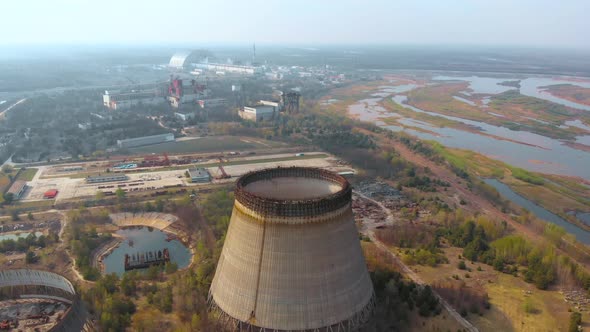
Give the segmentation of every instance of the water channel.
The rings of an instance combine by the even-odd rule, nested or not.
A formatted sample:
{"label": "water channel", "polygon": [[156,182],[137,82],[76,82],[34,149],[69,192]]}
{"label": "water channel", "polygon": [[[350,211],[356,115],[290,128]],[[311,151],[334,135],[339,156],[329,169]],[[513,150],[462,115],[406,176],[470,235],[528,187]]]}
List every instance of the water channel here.
{"label": "water channel", "polygon": [[186,267],[190,264],[191,258],[191,252],[179,240],[173,240],[167,241],[167,234],[159,230],[148,227],[132,227],[118,230],[116,234],[124,238],[124,241],[107,256],[103,260],[105,273],[115,273],[120,276],[125,272],[124,265],[124,260],[125,254],[133,255],[133,254],[157,251],[167,248],[170,253],[171,262],[175,262],[180,269]]}
{"label": "water channel", "polygon": [[494,187],[502,196],[515,204],[524,208],[530,211],[537,217],[548,222],[555,224],[565,229],[566,232],[575,236],[578,241],[585,244],[590,244],[590,232],[587,231],[569,222],[527,199],[515,192],[507,185],[495,179],[483,179],[484,182]]}
{"label": "water channel", "polygon": [[[27,232],[23,232],[21,233],[1,234],[0,235],[0,241],[9,240],[17,240],[20,238],[24,238],[28,237],[31,233]],[[33,234],[37,237],[38,237],[44,234],[40,232],[36,232]]]}
{"label": "water channel", "polygon": [[[438,141],[444,145],[452,147],[472,150],[519,167],[538,172],[580,176],[590,181],[590,153],[569,147],[561,141],[525,131],[518,131],[481,122],[426,111],[406,104],[407,97],[402,94],[417,87],[414,83],[396,86],[382,86],[379,91],[372,94],[373,98],[364,99],[349,107],[349,112],[362,121],[368,121],[393,131],[405,131],[419,138]],[[383,98],[391,96],[393,101],[402,106],[413,111],[441,117],[464,123],[484,133],[507,139],[501,140],[471,132],[447,127],[439,128],[428,123],[407,118],[401,118],[400,114],[389,112],[378,104]],[[464,80],[470,82],[470,88],[476,93],[494,94],[517,88],[498,84],[512,79],[503,79],[472,76],[468,77],[436,76],[434,80]],[[590,83],[556,80],[545,78],[527,78],[521,80],[521,88],[529,95],[540,98],[544,96],[539,87],[553,84],[568,83],[576,85],[590,86]],[[399,117],[398,122],[405,125],[422,129],[423,131],[386,124],[380,119],[386,117]],[[565,122],[565,126],[575,126],[588,129],[579,119]],[[581,136],[577,138],[578,143],[590,144],[590,136]]]}

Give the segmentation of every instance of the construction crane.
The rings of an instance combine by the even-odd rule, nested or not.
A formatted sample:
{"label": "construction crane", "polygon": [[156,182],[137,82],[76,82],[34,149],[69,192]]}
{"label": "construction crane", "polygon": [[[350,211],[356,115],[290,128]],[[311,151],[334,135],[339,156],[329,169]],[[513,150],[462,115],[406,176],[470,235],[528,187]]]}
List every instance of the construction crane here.
{"label": "construction crane", "polygon": [[232,177],[228,174],[226,172],[223,167],[223,159],[221,158],[219,158],[219,163],[218,170],[219,168],[219,173],[222,173],[220,174],[219,174],[214,178],[219,179],[227,179]]}

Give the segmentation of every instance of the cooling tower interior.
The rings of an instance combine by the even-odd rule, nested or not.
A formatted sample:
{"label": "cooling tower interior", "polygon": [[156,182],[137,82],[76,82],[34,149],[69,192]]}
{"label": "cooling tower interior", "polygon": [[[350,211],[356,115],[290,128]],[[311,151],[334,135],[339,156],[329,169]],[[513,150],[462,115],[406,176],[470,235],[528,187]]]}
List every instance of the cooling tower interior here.
{"label": "cooling tower interior", "polygon": [[351,186],[345,178],[329,171],[312,168],[293,167],[268,169],[249,173],[241,177],[237,183],[234,206],[224,245],[210,291],[209,298],[212,309],[220,314],[229,330],[284,331],[350,331],[358,329],[370,316],[374,303],[374,292],[361,249],[351,207]]}

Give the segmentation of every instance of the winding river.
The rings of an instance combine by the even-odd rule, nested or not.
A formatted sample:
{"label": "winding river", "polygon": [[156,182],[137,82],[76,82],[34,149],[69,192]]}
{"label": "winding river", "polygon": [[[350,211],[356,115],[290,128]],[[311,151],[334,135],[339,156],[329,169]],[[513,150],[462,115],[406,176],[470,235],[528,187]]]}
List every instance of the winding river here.
{"label": "winding river", "polygon": [[575,236],[578,241],[585,244],[590,244],[590,232],[587,231],[569,222],[527,199],[515,192],[507,185],[495,179],[483,179],[484,182],[494,187],[503,197],[520,206],[532,212],[537,217],[548,222],[555,224],[565,229],[566,232]]}

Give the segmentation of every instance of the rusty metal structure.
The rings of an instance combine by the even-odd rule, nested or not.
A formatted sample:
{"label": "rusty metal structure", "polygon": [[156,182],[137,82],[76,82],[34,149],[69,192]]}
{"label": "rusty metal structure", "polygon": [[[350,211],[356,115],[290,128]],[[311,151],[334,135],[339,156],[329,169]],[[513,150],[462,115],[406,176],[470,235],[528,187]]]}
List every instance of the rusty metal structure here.
{"label": "rusty metal structure", "polygon": [[289,92],[287,93],[283,93],[282,95],[284,108],[286,112],[290,114],[299,112],[299,103],[301,95],[299,93],[295,92]]}
{"label": "rusty metal structure", "polygon": [[359,329],[370,316],[374,305],[374,292],[361,249],[351,207],[351,186],[343,176],[321,169],[297,167],[268,169],[248,173],[238,180],[235,192],[235,202],[224,245],[209,294],[209,302],[212,310],[217,313],[229,331],[353,331]]}
{"label": "rusty metal structure", "polygon": [[86,309],[82,300],[69,280],[58,274],[48,271],[29,269],[8,269],[0,271],[0,302],[3,301],[19,299],[46,299],[60,302],[66,304],[68,308],[62,317],[48,330],[52,332],[93,331],[92,322],[89,320],[90,316]]}

